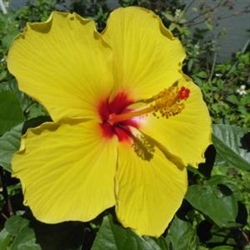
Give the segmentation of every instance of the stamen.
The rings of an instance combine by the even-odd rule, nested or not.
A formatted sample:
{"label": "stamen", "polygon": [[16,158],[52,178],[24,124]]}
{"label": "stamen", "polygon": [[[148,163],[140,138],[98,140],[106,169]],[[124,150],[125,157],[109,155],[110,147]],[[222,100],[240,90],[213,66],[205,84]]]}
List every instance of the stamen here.
{"label": "stamen", "polygon": [[175,83],[174,85],[160,92],[160,93],[145,101],[147,103],[146,107],[136,110],[120,114],[110,114],[108,121],[111,125],[113,125],[122,121],[128,120],[132,118],[144,115],[151,113],[158,118],[162,117],[167,118],[174,116],[182,112],[185,106],[183,102],[188,99],[190,94],[190,90],[183,86],[179,89]]}

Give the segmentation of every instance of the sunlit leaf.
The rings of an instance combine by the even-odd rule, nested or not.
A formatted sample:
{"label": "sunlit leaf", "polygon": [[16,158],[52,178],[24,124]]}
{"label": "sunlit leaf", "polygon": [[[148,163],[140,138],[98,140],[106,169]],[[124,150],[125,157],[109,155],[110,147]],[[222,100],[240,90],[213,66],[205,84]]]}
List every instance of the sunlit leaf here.
{"label": "sunlit leaf", "polygon": [[168,231],[168,233],[166,239],[168,243],[169,247],[169,249],[188,250],[193,250],[198,248],[198,244],[199,242],[195,230],[190,223],[187,222],[180,219],[176,216],[172,222]]}
{"label": "sunlit leaf", "polygon": [[246,131],[238,127],[226,125],[214,125],[213,130],[213,142],[218,154],[226,161],[231,165],[234,167],[250,171],[250,152],[242,147],[242,142],[241,140],[244,135]]}
{"label": "sunlit leaf", "polygon": [[114,222],[111,216],[107,216],[103,218],[103,222],[98,233],[91,250],[101,250],[105,249],[112,250],[161,250],[167,250],[167,247],[165,243],[163,238],[155,240],[155,239],[148,237],[141,237],[139,236],[129,229],[126,229],[119,225]]}
{"label": "sunlit leaf", "polygon": [[[204,185],[194,185],[190,186],[187,193],[185,197],[190,204],[195,208],[200,211],[211,219],[220,227],[229,227],[237,225],[235,221],[238,211],[238,205],[236,197],[230,192],[225,193],[223,187],[225,186],[221,186],[221,190],[218,185],[214,185],[208,182]],[[226,191],[231,191],[227,187]]]}
{"label": "sunlit leaf", "polygon": [[11,171],[11,166],[10,162],[13,155],[19,148],[20,146],[20,141],[22,128],[22,124],[20,124],[18,125],[7,132],[1,137],[0,138],[0,165],[6,169],[6,170]]}

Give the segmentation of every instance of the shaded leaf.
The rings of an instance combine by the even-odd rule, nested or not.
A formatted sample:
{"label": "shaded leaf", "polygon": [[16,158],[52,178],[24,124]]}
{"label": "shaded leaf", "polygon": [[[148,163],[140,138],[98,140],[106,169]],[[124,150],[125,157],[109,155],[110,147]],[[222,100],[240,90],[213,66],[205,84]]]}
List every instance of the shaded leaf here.
{"label": "shaded leaf", "polygon": [[17,236],[22,230],[24,228],[29,224],[29,222],[28,220],[23,218],[20,216],[14,215],[7,220],[5,224],[5,227],[8,233],[13,236]]}
{"label": "shaded leaf", "polygon": [[17,98],[12,92],[8,91],[3,91],[5,92],[0,92],[0,118],[1,116],[0,125],[0,135],[4,134],[4,133],[12,128],[18,124],[19,124],[24,121],[24,118],[22,110],[20,106],[19,100]]}
{"label": "shaded leaf", "polygon": [[36,238],[33,229],[32,229],[27,226],[24,228],[23,228],[13,241],[11,250],[40,250],[41,248],[36,242]]}
{"label": "shaded leaf", "polygon": [[10,244],[12,240],[12,238],[10,234],[9,234],[5,228],[0,232],[0,249],[4,249],[3,250],[7,249],[7,248]]}
{"label": "shaded leaf", "polygon": [[29,220],[25,219],[20,216],[15,215],[11,217],[5,222],[5,228],[8,233],[12,236],[12,241],[10,247],[11,250],[40,250],[41,248],[36,242],[36,238],[33,229],[29,227]]}
{"label": "shaded leaf", "polygon": [[[54,224],[49,224],[43,223],[32,218],[31,223],[32,221],[32,227],[35,231],[37,242],[41,245],[42,249],[55,250],[53,249],[64,250],[76,250],[89,249],[92,244],[95,233],[90,231],[90,229],[85,223],[79,222],[65,222]],[[84,246],[84,248],[81,247]]]}
{"label": "shaded leaf", "polygon": [[239,101],[238,100],[237,96],[235,95],[228,95],[226,98],[227,101],[237,105]]}
{"label": "shaded leaf", "polygon": [[14,79],[7,82],[1,83],[0,86],[0,92],[9,91],[10,91],[14,94],[15,94],[19,101],[22,109],[24,111],[33,103],[32,99],[18,89],[17,83],[15,79]]}

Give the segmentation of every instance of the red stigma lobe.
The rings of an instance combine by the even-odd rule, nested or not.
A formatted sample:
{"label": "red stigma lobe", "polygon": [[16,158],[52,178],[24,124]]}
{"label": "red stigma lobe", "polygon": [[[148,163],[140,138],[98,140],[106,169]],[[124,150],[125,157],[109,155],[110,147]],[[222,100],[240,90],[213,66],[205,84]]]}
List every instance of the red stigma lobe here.
{"label": "red stigma lobe", "polygon": [[188,98],[190,95],[190,90],[187,88],[183,86],[182,86],[178,93],[179,94],[179,98],[180,100],[184,100],[188,99]]}

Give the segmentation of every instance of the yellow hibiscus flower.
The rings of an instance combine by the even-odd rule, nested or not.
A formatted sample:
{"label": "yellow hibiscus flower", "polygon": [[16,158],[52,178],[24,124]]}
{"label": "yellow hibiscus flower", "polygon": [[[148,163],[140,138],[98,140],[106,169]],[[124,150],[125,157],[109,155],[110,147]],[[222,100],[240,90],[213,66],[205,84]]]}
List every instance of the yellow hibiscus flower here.
{"label": "yellow hibiscus flower", "polygon": [[187,165],[195,166],[204,160],[203,153],[210,142],[211,126],[208,111],[199,89],[181,70],[182,62],[185,57],[185,52],[178,39],[174,38],[170,31],[164,27],[159,17],[152,12],[138,7],[119,8],[111,13],[105,30],[101,34],[96,31],[95,23],[76,14],[54,12],[45,23],[29,23],[22,34],[15,39],[10,49],[8,57],[8,69],[17,78],[20,89],[38,101],[47,109],[53,120],[27,132],[23,137],[21,149],[13,158],[12,163],[13,175],[21,180],[26,205],[30,207],[37,219],[47,223],[55,223],[69,220],[78,221],[89,221],[109,207],[115,206],[118,219],[124,227],[129,227],[141,235],[159,236],[163,233],[181,204],[187,188]]}

